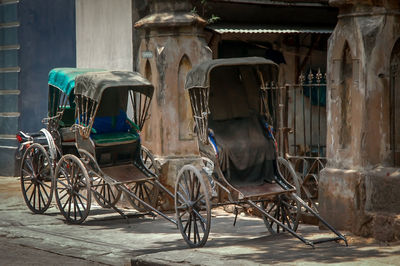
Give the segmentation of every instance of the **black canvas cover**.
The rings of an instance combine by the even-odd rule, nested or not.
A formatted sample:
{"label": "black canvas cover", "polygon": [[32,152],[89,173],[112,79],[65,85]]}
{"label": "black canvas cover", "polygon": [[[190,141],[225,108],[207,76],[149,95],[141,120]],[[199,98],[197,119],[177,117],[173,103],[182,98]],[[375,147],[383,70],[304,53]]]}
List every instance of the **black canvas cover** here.
{"label": "black canvas cover", "polygon": [[82,74],[77,76],[75,80],[75,94],[77,95],[81,94],[99,103],[103,93],[106,89],[117,89],[124,88],[137,91],[146,95],[151,98],[153,94],[154,87],[148,80],[141,76],[141,74],[137,72],[125,71],[104,71],[100,72],[93,72]]}
{"label": "black canvas cover", "polygon": [[276,158],[274,144],[263,127],[259,117],[255,116],[215,121],[210,121],[209,126],[212,129],[218,150],[220,165],[226,179],[230,181],[232,185],[237,185],[252,184],[257,185],[272,181],[274,174],[273,162]]}
{"label": "black canvas cover", "polygon": [[271,81],[276,79],[278,75],[278,65],[272,61],[264,58],[258,57],[245,57],[241,58],[233,58],[221,59],[207,60],[196,66],[188,73],[186,78],[185,89],[189,89],[197,87],[209,88],[213,78],[209,76],[213,69],[221,67],[238,66],[247,66],[260,67],[260,71],[262,72],[265,79]]}

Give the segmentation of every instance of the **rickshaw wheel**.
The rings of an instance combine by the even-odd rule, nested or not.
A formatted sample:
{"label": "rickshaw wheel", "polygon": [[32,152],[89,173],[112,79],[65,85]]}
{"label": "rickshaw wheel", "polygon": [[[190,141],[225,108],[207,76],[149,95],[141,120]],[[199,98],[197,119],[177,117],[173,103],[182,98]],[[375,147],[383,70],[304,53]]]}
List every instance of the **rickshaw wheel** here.
{"label": "rickshaw wheel", "polygon": [[49,207],[52,200],[54,187],[53,168],[48,154],[44,147],[37,143],[33,143],[25,152],[22,161],[20,171],[20,180],[23,197],[27,205],[31,211],[37,214],[43,214]]}
{"label": "rickshaw wheel", "polygon": [[[151,206],[157,208],[159,202],[160,190],[158,186],[151,181],[141,181],[133,183],[127,185],[128,189],[131,191],[142,200]],[[154,174],[157,180],[160,172],[153,155],[145,146],[141,146],[140,154],[143,164],[150,172]],[[139,211],[143,212],[149,210],[137,200],[124,193],[132,207]]]}
{"label": "rickshaw wheel", "polygon": [[149,171],[155,175],[157,177],[159,176],[160,172],[159,168],[158,168],[155,160],[153,155],[150,151],[149,149],[144,146],[141,146],[140,156],[141,156],[143,163]]}
{"label": "rickshaw wheel", "polygon": [[297,175],[289,161],[281,157],[278,157],[278,161],[277,159],[279,171],[284,179],[289,183],[296,189],[296,193],[300,196],[301,192],[300,188],[300,184],[298,175]]}
{"label": "rickshaw wheel", "polygon": [[84,150],[79,150],[80,156],[81,156],[81,160],[84,164],[90,177],[92,193],[95,200],[102,208],[110,208],[114,206],[119,201],[122,192],[114,187],[106,183],[97,173],[101,172],[100,168],[99,168],[97,163],[94,158],[91,154]]}
{"label": "rickshaw wheel", "polygon": [[179,172],[175,187],[175,209],[178,226],[183,237],[186,242],[191,248],[195,248],[204,246],[206,242],[210,231],[211,219],[211,211],[208,187],[206,186],[202,176],[198,170],[193,165],[185,165]]}
{"label": "rickshaw wheel", "polygon": [[[132,184],[127,184],[128,189],[132,192],[143,201],[155,208],[157,207],[158,197],[159,193],[159,189],[153,182],[144,180],[146,181],[142,181],[131,183]],[[134,198],[130,196],[126,193],[124,193],[132,207],[141,212],[144,212],[148,210],[144,205]]]}
{"label": "rickshaw wheel", "polygon": [[[106,208],[110,208],[114,206],[119,201],[122,192],[114,187],[115,186],[111,186],[104,181],[105,180],[98,176],[94,176],[92,177],[91,178],[92,186],[92,190],[96,191],[97,193],[93,192],[93,196],[95,200],[101,207]],[[101,196],[97,195],[98,192]]]}
{"label": "rickshaw wheel", "polygon": [[68,222],[74,224],[80,224],[86,219],[89,213],[91,204],[91,199],[90,180],[86,168],[79,158],[71,154],[67,154],[61,158],[57,165],[55,173],[55,193],[57,204],[61,212]]}
{"label": "rickshaw wheel", "polygon": [[[292,230],[296,231],[298,227],[300,216],[300,211],[299,204],[296,199],[291,199],[289,195],[281,194],[277,196],[272,200],[262,202],[262,208],[273,217]],[[274,221],[263,215],[263,220],[268,230],[271,234],[275,234],[287,231],[279,225]]]}

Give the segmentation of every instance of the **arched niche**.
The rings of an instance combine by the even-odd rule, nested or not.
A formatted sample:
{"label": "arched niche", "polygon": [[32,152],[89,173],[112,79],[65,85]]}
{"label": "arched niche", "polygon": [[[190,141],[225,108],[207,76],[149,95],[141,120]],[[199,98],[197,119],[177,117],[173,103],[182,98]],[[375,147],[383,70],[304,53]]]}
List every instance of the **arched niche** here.
{"label": "arched niche", "polygon": [[400,39],[398,39],[395,44],[392,51],[390,61],[390,93],[389,97],[390,103],[390,148],[392,155],[393,167],[400,167]]}
{"label": "arched niche", "polygon": [[353,60],[351,51],[350,47],[347,42],[345,42],[343,48],[341,60],[340,71],[339,75],[340,79],[339,86],[340,108],[340,120],[339,143],[342,149],[348,148],[351,142],[351,107],[352,101],[351,94],[353,83]]}
{"label": "arched niche", "polygon": [[[153,132],[151,124],[148,120],[147,122],[145,124],[143,131],[145,141],[152,141],[153,139]],[[149,60],[146,60],[146,62],[144,72],[144,76],[148,81],[154,85],[152,78],[152,71],[151,66]],[[154,99],[156,94],[155,90],[153,93],[153,97],[152,102],[150,105],[149,111],[148,114],[148,119],[149,119],[154,112],[153,110],[154,108]]]}
{"label": "arched niche", "polygon": [[178,81],[177,87],[178,91],[178,103],[179,125],[179,140],[193,140],[193,123],[192,114],[189,96],[188,92],[184,88],[187,73],[189,72],[192,67],[192,65],[187,55],[184,55],[181,59],[179,64],[178,75],[177,81]]}

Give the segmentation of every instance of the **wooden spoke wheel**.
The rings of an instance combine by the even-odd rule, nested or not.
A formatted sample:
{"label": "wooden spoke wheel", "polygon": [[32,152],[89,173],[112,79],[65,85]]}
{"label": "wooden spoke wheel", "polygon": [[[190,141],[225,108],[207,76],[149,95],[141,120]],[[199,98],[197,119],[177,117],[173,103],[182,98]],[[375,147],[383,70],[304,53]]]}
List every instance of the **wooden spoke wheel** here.
{"label": "wooden spoke wheel", "polygon": [[[133,193],[141,200],[148,204],[156,209],[160,201],[160,190],[158,186],[154,184],[153,180],[145,180],[143,181],[136,182],[127,185],[127,188]],[[157,180],[160,172],[153,155],[150,150],[143,146],[141,146],[140,155],[143,163],[146,168],[153,174]],[[150,210],[139,201],[125,192],[125,195],[132,206],[137,210],[142,212]]]}
{"label": "wooden spoke wheel", "polygon": [[[290,195],[283,194],[276,196],[273,200],[269,201],[262,202],[262,206],[266,212],[286,226],[292,230],[296,231],[298,227],[300,216],[300,211],[299,204],[296,199],[291,199]],[[268,230],[271,234],[275,234],[286,231],[285,229],[278,224],[275,221],[264,215],[263,218],[265,224]]]}
{"label": "wooden spoke wheel", "polygon": [[97,176],[92,176],[91,179],[92,184],[91,185],[93,193],[92,193],[95,200],[101,207],[106,208],[110,208],[114,206],[119,200],[121,196],[121,190],[118,190],[115,186],[111,186],[104,181],[104,179],[96,175]]}
{"label": "wooden spoke wheel", "polygon": [[20,171],[20,180],[22,192],[26,204],[32,212],[39,214],[44,213],[49,207],[52,200],[54,187],[53,176],[53,167],[48,154],[44,147],[42,145],[35,143],[30,146],[25,152],[22,161]]}
{"label": "wooden spoke wheel", "polygon": [[160,172],[153,155],[150,151],[150,150],[143,146],[141,146],[141,150],[140,153],[143,163],[149,171],[155,175],[157,177],[158,177]]}
{"label": "wooden spoke wheel", "polygon": [[80,150],[79,153],[81,157],[80,159],[84,164],[90,178],[91,184],[92,194],[95,200],[101,207],[106,208],[110,208],[114,206],[119,200],[121,196],[121,191],[117,189],[113,186],[111,186],[105,182],[103,178],[99,174],[101,171],[97,163],[94,158],[91,154],[84,150]]}
{"label": "wooden spoke wheel", "polygon": [[85,167],[78,157],[68,153],[61,158],[57,165],[55,173],[55,194],[58,207],[63,215],[69,223],[78,224],[82,223],[87,217],[89,213],[91,204],[91,192],[89,176]]}
{"label": "wooden spoke wheel", "polygon": [[183,237],[187,244],[192,248],[201,247],[205,245],[210,231],[211,219],[211,210],[208,187],[206,186],[202,176],[198,170],[193,165],[186,165],[179,171],[175,189],[175,209],[178,226]]}
{"label": "wooden spoke wheel", "polygon": [[[141,200],[153,207],[156,208],[158,200],[159,190],[158,186],[154,185],[153,181],[149,180],[146,180],[142,181],[136,182],[126,185],[129,190],[133,193]],[[138,200],[131,196],[127,193],[125,193],[125,195],[132,206],[132,207],[141,212],[148,211],[149,209],[143,204]]]}
{"label": "wooden spoke wheel", "polygon": [[306,191],[302,190],[302,198],[305,198],[310,197],[311,200],[317,200],[318,198],[318,176],[315,174],[309,174],[304,178],[303,183],[303,187],[308,190],[308,193],[306,195]]}

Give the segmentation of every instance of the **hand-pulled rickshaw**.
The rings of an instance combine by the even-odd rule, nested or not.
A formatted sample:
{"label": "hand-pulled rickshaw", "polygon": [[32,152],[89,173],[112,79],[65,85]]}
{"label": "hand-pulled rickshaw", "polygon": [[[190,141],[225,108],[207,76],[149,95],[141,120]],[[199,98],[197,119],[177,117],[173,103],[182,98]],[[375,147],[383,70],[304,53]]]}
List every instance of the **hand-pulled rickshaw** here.
{"label": "hand-pulled rickshaw", "polygon": [[[184,239],[190,247],[202,247],[206,242],[210,231],[211,221],[211,208],[228,204],[253,206],[260,213],[269,232],[276,233],[287,231],[311,247],[322,242],[343,240],[347,244],[346,238],[325,221],[296,194],[298,178],[290,164],[285,159],[277,157],[277,146],[274,135],[270,113],[269,95],[278,75],[278,65],[263,58],[247,58],[219,59],[207,61],[196,66],[188,73],[185,86],[189,93],[198,140],[199,150],[205,165],[200,170],[192,165],[185,165],[178,174],[175,190],[175,207],[178,226]],[[331,230],[336,236],[327,239],[307,240],[296,232],[298,226],[300,212],[303,207],[319,219],[321,223]],[[226,200],[214,200],[217,188],[227,194]]]}
{"label": "hand-pulled rickshaw", "polygon": [[54,68],[49,73],[48,116],[41,121],[47,126],[36,133],[25,133],[21,131],[16,136],[20,146],[16,158],[21,160],[20,171],[22,193],[25,201],[30,210],[35,213],[44,213],[49,207],[52,201],[54,186],[53,178],[56,165],[60,157],[66,153],[74,152],[74,135],[70,128],[74,123],[75,107],[73,90],[75,86],[75,78],[77,75],[93,71],[99,71],[100,69],[60,68]]}
{"label": "hand-pulled rickshaw", "polygon": [[[151,152],[141,145],[139,134],[146,119],[154,88],[149,82],[136,72],[87,69],[62,68],[52,70],[49,75],[49,117],[44,119],[48,129],[42,129],[40,133],[30,134],[19,132],[17,138],[22,142],[21,150],[26,149],[21,164],[21,183],[23,195],[28,206],[34,213],[44,213],[49,206],[54,192],[58,208],[69,223],[82,223],[88,216],[93,196],[95,200],[101,207],[111,208],[126,217],[115,205],[123,193],[132,206],[140,211],[153,211],[174,222],[155,208],[159,189],[166,189],[158,182],[157,169]],[[173,196],[171,192],[167,191],[169,195]]]}

